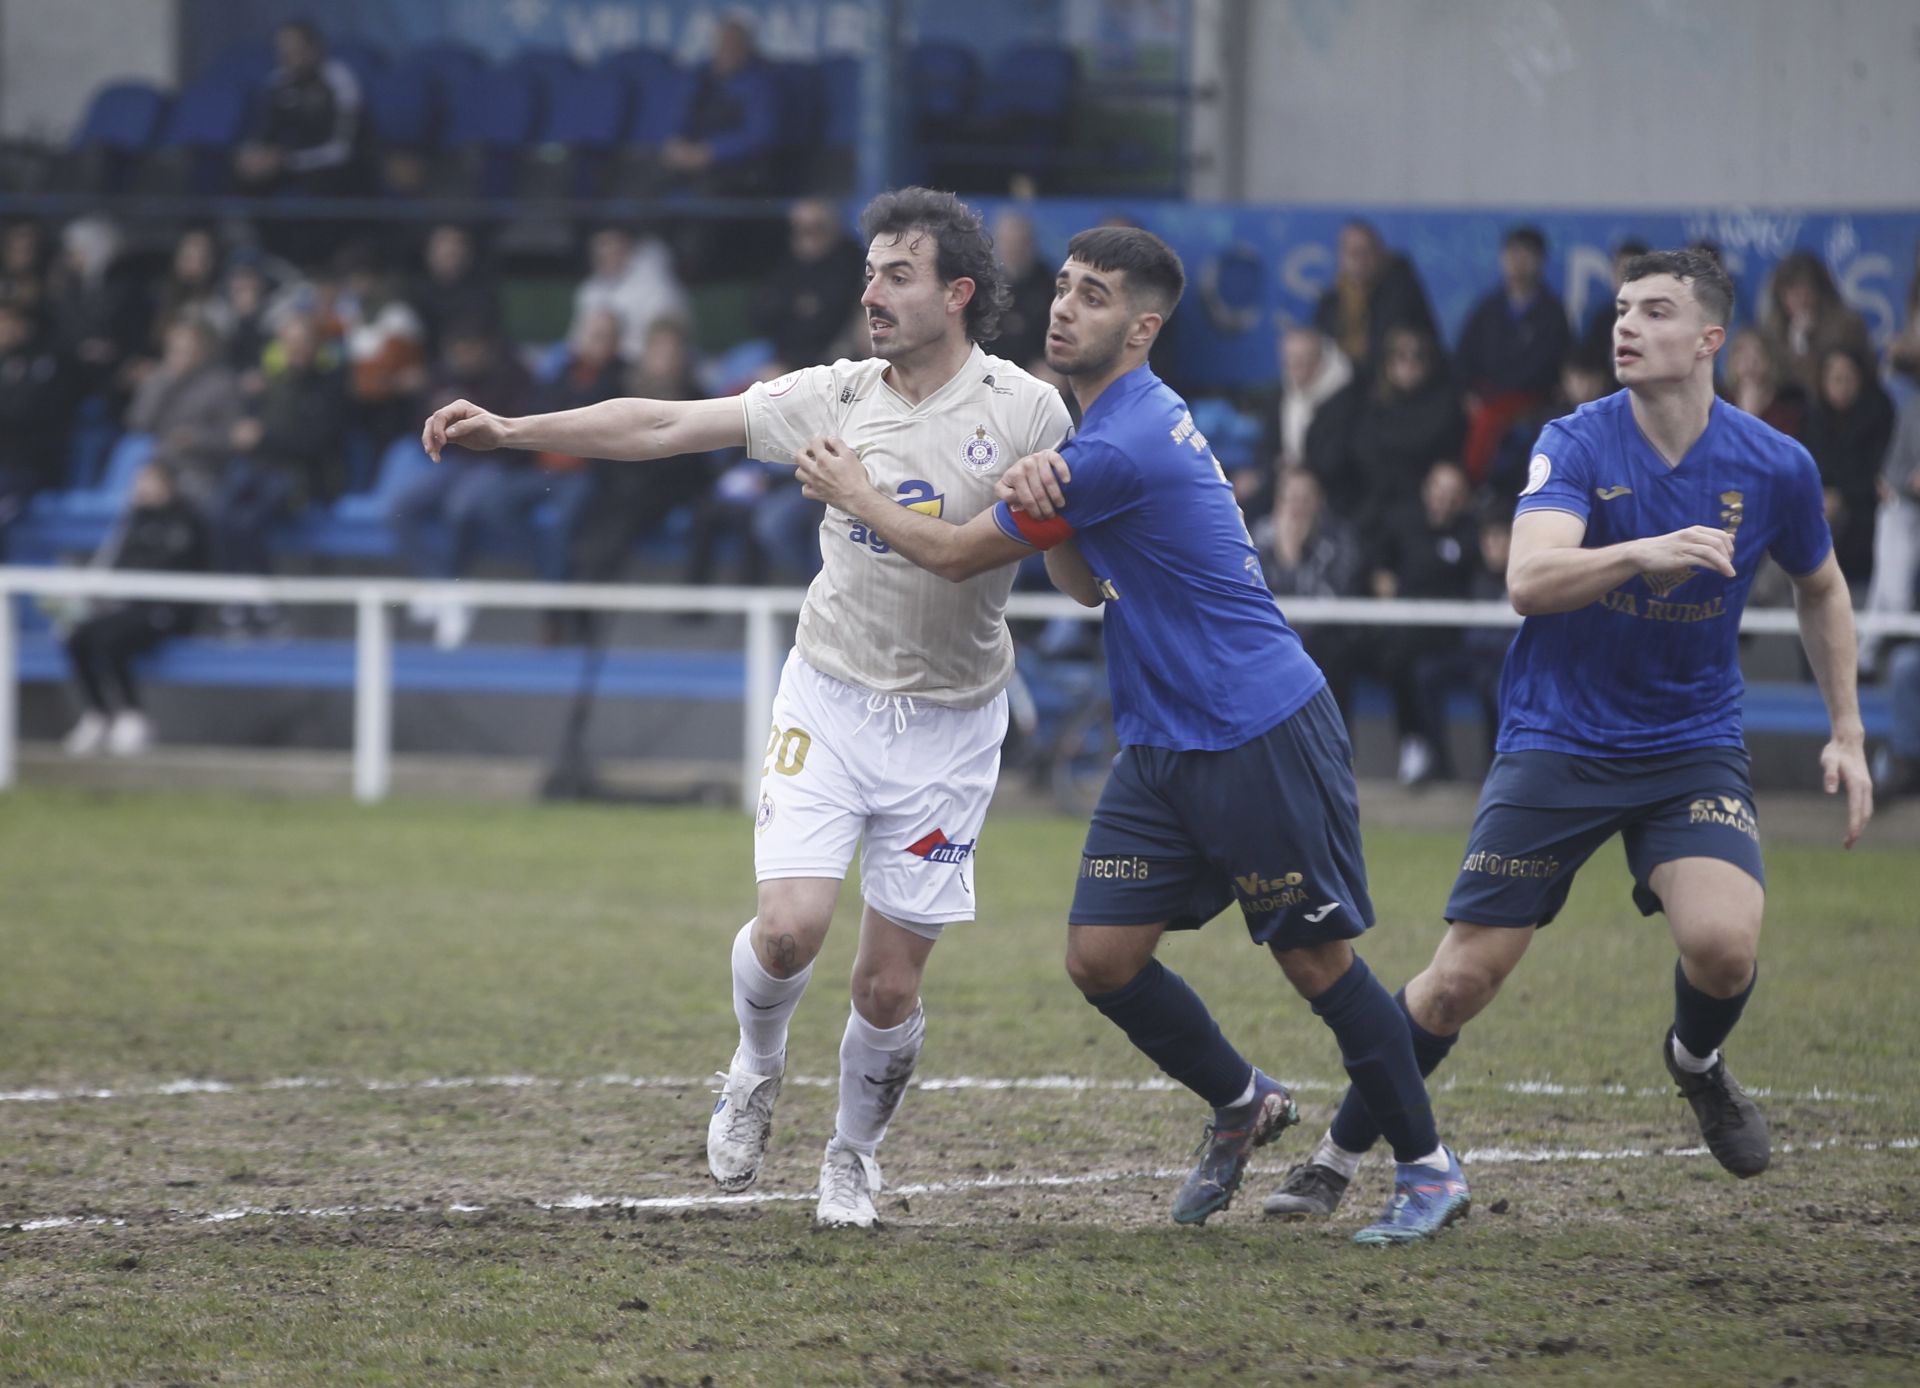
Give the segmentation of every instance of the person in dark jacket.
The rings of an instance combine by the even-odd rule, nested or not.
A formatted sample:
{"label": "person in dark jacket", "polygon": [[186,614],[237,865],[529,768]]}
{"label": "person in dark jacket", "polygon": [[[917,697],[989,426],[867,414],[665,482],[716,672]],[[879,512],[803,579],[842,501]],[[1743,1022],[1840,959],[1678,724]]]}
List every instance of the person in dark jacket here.
{"label": "person in dark jacket", "polygon": [[295,192],[313,197],[352,193],[361,115],[361,95],[357,81],[346,65],[328,58],[324,39],[312,24],[298,20],[282,24],[273,34],[277,63],[257,98],[255,127],[235,154],[234,171],[245,192]]}
{"label": "person in dark jacket", "polygon": [[864,251],[848,233],[842,218],[828,199],[808,197],[796,201],[788,208],[788,249],[763,282],[749,313],[754,333],[771,341],[780,374],[833,360],[835,343],[846,334],[855,317],[848,307],[860,297],[864,270]]}
{"label": "person in dark jacket", "polygon": [[660,148],[660,164],[692,190],[712,195],[747,195],[766,192],[773,179],[773,156],[780,136],[777,92],[773,73],[758,55],[750,28],[742,17],[728,17],[717,27],[713,57],[701,70],[691,92],[677,133]]}
{"label": "person in dark jacket", "polygon": [[1803,422],[1802,440],[1819,468],[1837,561],[1850,586],[1862,590],[1872,572],[1880,471],[1893,435],[1896,411],[1867,361],[1851,347],[1830,346],[1820,359],[1819,390]]}
{"label": "person in dark jacket", "polygon": [[[190,630],[197,614],[196,605],[169,601],[132,600],[99,604],[67,634],[65,646],[73,679],[85,709],[64,743],[67,753],[82,757],[106,751],[116,755],[136,755],[151,743],[151,732],[132,665],[137,657]],[[154,463],[136,476],[128,511],[95,560],[98,566],[124,570],[190,572],[206,568],[207,538],[199,513],[178,493],[167,469]]]}
{"label": "person in dark jacket", "polygon": [[1479,300],[1463,329],[1454,354],[1455,376],[1465,389],[1468,432],[1461,459],[1473,481],[1485,481],[1501,436],[1514,420],[1549,399],[1570,349],[1571,333],[1564,302],[1545,282],[1546,240],[1535,226],[1517,226],[1506,232],[1500,254],[1502,284]]}
{"label": "person in dark jacket", "polygon": [[66,449],[66,434],[78,396],[73,372],[38,334],[35,323],[23,306],[0,301],[0,535],[22,513],[36,492],[61,485]]}
{"label": "person in dark jacket", "polygon": [[230,438],[235,454],[224,471],[212,511],[212,551],[215,569],[230,573],[267,573],[270,568],[269,538],[274,523],[312,503],[334,500],[344,489],[343,454],[346,405],[342,375],[335,360],[323,355],[316,322],[305,315],[291,315],[282,323],[266,362],[265,386],[249,414],[235,422]]}
{"label": "person in dark jacket", "polygon": [[1348,463],[1360,501],[1356,519],[1365,530],[1373,528],[1415,498],[1429,469],[1437,460],[1456,458],[1466,428],[1457,394],[1448,381],[1433,338],[1415,329],[1403,327],[1388,331],[1384,359],[1348,432]]}
{"label": "person in dark jacket", "polygon": [[1336,342],[1355,365],[1376,369],[1382,359],[1390,329],[1409,327],[1437,340],[1438,330],[1428,297],[1410,260],[1384,246],[1376,229],[1366,221],[1354,220],[1342,226],[1338,239],[1335,281],[1317,303],[1313,323]]}

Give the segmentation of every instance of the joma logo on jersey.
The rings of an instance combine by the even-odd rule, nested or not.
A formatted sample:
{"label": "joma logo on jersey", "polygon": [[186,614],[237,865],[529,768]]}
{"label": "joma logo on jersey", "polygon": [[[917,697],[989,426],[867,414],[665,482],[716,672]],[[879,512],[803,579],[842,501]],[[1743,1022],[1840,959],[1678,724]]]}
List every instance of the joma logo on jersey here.
{"label": "joma logo on jersey", "polygon": [[1305,903],[1309,897],[1303,885],[1304,877],[1301,872],[1287,872],[1277,879],[1268,879],[1256,873],[1235,876],[1234,883],[1244,907],[1257,912],[1268,912],[1287,909]]}
{"label": "joma logo on jersey", "polygon": [[[910,479],[899,484],[896,493],[897,502],[908,509],[936,518],[943,516],[944,494],[936,490],[934,483],[921,479]],[[851,542],[868,548],[875,554],[890,553],[890,546],[865,524],[857,519],[850,518],[848,537]]]}
{"label": "joma logo on jersey", "polygon": [[1690,823],[1697,824],[1705,823],[1735,829],[1754,839],[1758,839],[1757,823],[1751,809],[1736,796],[1718,795],[1692,801],[1690,807]]}
{"label": "joma logo on jersey", "polygon": [[973,853],[976,841],[957,842],[949,841],[942,830],[936,829],[907,847],[906,851],[931,863],[959,864]]}

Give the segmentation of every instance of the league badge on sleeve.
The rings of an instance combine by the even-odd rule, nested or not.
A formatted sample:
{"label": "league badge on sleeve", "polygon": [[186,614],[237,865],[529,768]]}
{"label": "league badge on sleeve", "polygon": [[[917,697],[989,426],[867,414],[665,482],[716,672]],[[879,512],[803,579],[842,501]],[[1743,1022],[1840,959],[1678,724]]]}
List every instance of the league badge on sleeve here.
{"label": "league badge on sleeve", "polygon": [[1551,461],[1548,455],[1541,453],[1533,455],[1530,461],[1526,484],[1519,494],[1523,497],[1539,491],[1549,479],[1551,474]]}

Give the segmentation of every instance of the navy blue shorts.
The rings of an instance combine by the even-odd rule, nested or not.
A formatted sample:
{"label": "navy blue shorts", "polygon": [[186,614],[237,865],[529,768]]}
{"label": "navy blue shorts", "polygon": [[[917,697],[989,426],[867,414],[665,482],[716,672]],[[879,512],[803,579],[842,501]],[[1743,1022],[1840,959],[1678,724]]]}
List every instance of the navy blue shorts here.
{"label": "navy blue shorts", "polygon": [[1121,750],[1091,821],[1070,917],[1075,925],[1134,925],[1167,922],[1171,929],[1196,929],[1238,899],[1253,941],[1288,949],[1357,936],[1373,923],[1359,831],[1350,746],[1338,707],[1324,688],[1293,715],[1244,745],[1223,751],[1180,751],[1132,745]]}
{"label": "navy blue shorts", "polygon": [[1685,857],[1715,858],[1734,864],[1765,885],[1747,753],[1738,748],[1712,747],[1645,758],[1589,758],[1536,749],[1497,755],[1484,783],[1465,857],[1445,910],[1446,920],[1493,926],[1522,927],[1549,923],[1564,905],[1575,874],[1597,848],[1618,831],[1622,836],[1634,881],[1633,900],[1644,916],[1662,909],[1648,882],[1658,865]]}

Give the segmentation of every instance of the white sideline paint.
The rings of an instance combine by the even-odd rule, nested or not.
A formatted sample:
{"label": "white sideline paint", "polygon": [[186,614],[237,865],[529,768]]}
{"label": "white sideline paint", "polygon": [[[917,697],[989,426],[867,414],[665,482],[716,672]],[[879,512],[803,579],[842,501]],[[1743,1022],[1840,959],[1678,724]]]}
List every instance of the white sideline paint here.
{"label": "white sideline paint", "polygon": [[[612,1088],[685,1090],[709,1088],[712,1077],[640,1076],[612,1073],[576,1079],[515,1075],[354,1080],[296,1076],[244,1083],[187,1078],[121,1088],[91,1087],[64,1089],[44,1085],[0,1092],[0,1103],[131,1099],[335,1089],[368,1092],[429,1092],[474,1089],[517,1089]],[[1162,1076],[1136,1080],[1057,1075],[1025,1077],[934,1077],[914,1080],[911,1087],[920,1091],[1175,1092],[1182,1086]],[[1586,1085],[1530,1080],[1490,1085],[1459,1085],[1451,1080],[1432,1088],[1435,1094],[1469,1093],[1482,1089],[1522,1096],[1660,1098],[1674,1093],[1670,1086],[1631,1088],[1617,1084]],[[1883,1096],[1817,1086],[1794,1094],[1763,1087],[1746,1090],[1756,1098],[1780,1098],[1798,1102],[1874,1104],[1884,1102]],[[1346,1080],[1280,1079],[1295,1093],[1345,1092]],[[784,1082],[791,1087],[837,1089],[837,1076],[789,1075]]]}
{"label": "white sideline paint", "polygon": [[[1064,1174],[1017,1175],[912,1183],[887,1187],[883,1193],[903,1197],[1024,1189],[1054,1189],[1150,1180],[1169,1181],[1188,1174],[1181,1167]],[[556,1200],[530,1202],[535,1209],[558,1212],[609,1209],[640,1211],[766,1205],[814,1200],[812,1191],[773,1191],[648,1197],[577,1194]],[[169,1222],[218,1226],[250,1218],[339,1218],[370,1214],[439,1215],[486,1212],[487,1204],[455,1202],[442,1206],[406,1204],[287,1207],[246,1206],[201,1213],[169,1212]],[[1490,1147],[1461,1152],[1460,1162],[1469,1168],[1487,1166],[1690,1159],[1708,1155],[1704,1147],[1588,1149]],[[1782,1145],[1776,1150],[1783,1154],[1843,1151],[1920,1150],[1920,1136],[1877,1140],[1830,1139]],[[54,1216],[0,1226],[19,1233],[86,1227],[125,1227],[128,1219],[108,1216]],[[1261,1176],[1282,1175],[1287,1167],[1252,1163],[1247,1174]]]}

